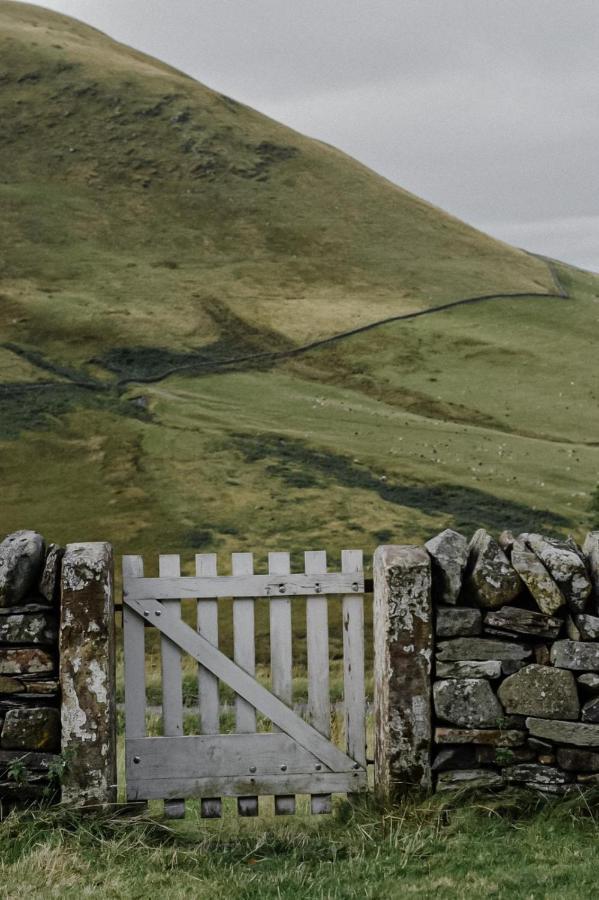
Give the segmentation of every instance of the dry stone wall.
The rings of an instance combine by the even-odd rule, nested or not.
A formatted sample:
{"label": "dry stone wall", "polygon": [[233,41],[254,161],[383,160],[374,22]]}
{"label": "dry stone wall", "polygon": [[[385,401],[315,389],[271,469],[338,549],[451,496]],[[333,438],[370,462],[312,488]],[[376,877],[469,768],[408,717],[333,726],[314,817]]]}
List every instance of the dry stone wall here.
{"label": "dry stone wall", "polygon": [[57,797],[62,762],[58,668],[58,618],[62,549],[53,544],[47,544],[41,535],[32,531],[20,531],[6,537],[0,544],[0,812],[16,803]]}
{"label": "dry stone wall", "polygon": [[112,547],[105,542],[68,544],[64,549],[48,543],[35,531],[18,531],[0,541],[0,817],[15,804],[58,800],[70,804],[104,804],[116,802],[116,714],[115,651]]}
{"label": "dry stone wall", "polygon": [[435,651],[431,674],[432,714],[431,777],[436,791],[466,787],[495,789],[511,784],[531,787],[548,794],[563,794],[585,784],[599,782],[599,532],[590,533],[581,548],[572,538],[563,540],[532,533],[515,535],[505,532],[496,539],[481,528],[470,540],[449,529],[426,543],[431,565]]}

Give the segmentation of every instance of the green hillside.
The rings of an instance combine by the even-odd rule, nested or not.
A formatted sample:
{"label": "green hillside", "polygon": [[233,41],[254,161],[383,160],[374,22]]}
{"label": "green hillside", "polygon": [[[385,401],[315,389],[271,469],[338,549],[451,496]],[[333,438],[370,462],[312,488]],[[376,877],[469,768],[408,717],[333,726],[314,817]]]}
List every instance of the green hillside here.
{"label": "green hillside", "polygon": [[[120,551],[175,551],[261,549],[351,546],[418,539],[447,524],[582,531],[588,523],[589,496],[598,478],[599,436],[593,339],[599,316],[599,278],[536,258],[490,238],[395,186],[335,149],[304,137],[152,59],[125,47],[75,20],[24,4],[0,1],[0,531],[33,526],[59,540],[109,538]],[[299,346],[358,327],[488,293],[503,297],[394,322],[294,355]]]}

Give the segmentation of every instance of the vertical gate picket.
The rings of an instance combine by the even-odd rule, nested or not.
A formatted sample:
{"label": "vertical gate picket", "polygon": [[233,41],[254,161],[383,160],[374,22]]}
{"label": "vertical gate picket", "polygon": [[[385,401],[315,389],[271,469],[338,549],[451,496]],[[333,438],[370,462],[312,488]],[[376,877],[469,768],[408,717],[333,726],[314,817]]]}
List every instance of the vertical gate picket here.
{"label": "vertical gate picket", "polygon": [[[308,707],[311,724],[325,737],[330,738],[329,646],[328,621],[328,600],[326,596],[309,596],[306,601],[306,620],[308,683]],[[305,551],[305,573],[311,575],[325,574],[327,570],[326,551]],[[331,812],[331,794],[311,794],[311,811],[313,815]]]}
{"label": "vertical gate picket", "polygon": [[[145,656],[145,629],[143,619],[124,604],[123,614],[124,673],[126,682],[125,703],[125,731],[127,740],[145,737],[146,733],[145,715],[146,711]],[[124,556],[122,562],[123,579],[130,577],[143,577],[144,571],[142,556]],[[134,764],[126,753],[126,770]]]}
{"label": "vertical gate picket", "polygon": [[[344,710],[346,747],[348,755],[364,766],[366,765],[365,693],[364,662],[364,614],[363,595],[344,595],[342,603],[343,649],[344,665]],[[361,574],[363,570],[363,555],[361,550],[343,550],[342,555],[342,572]]]}
{"label": "vertical gate picket", "polygon": [[[293,701],[292,666],[292,628],[291,601],[289,597],[278,596],[272,598],[269,603],[271,668],[272,692],[290,707]],[[268,554],[269,574],[276,575],[288,575],[291,571],[289,553],[284,552],[274,553]],[[295,812],[295,795],[277,795],[274,801],[276,815],[289,815]]]}
{"label": "vertical gate picket", "polygon": [[[250,675],[255,675],[255,652],[254,599],[245,597],[233,600],[233,619],[234,661]],[[256,729],[256,711],[243,697],[236,696],[236,732],[241,733],[254,733]],[[253,575],[253,553],[232,553],[232,575]],[[242,816],[258,816],[258,796],[238,797],[238,813]],[[253,762],[248,759],[248,770],[252,773]]]}
{"label": "vertical gate picket", "polygon": [[[165,736],[183,736],[182,652],[167,638],[161,637],[162,688],[162,707],[163,731]],[[159,558],[159,577],[180,577],[180,559],[178,555],[162,554]],[[185,814],[185,801],[181,799],[165,800],[164,807],[165,815],[170,818],[183,818]],[[181,604],[179,600],[162,600],[166,615],[177,618],[181,618]]]}
{"label": "vertical gate picket", "polygon": [[[220,734],[220,711],[218,679],[208,670],[198,664],[198,687],[200,731],[204,734]],[[197,600],[197,624],[198,632],[214,645],[218,647],[218,599]],[[217,554],[195,554],[196,575],[200,577],[217,576]],[[222,813],[221,798],[201,798],[201,816],[205,818],[219,818]]]}
{"label": "vertical gate picket", "polygon": [[[146,733],[145,715],[146,707],[145,676],[145,634],[144,621],[125,604],[123,611],[124,648],[125,664],[125,675],[127,688],[125,698],[126,736],[130,738],[144,737]],[[122,563],[123,577],[143,577],[144,572],[142,556],[124,556]]]}

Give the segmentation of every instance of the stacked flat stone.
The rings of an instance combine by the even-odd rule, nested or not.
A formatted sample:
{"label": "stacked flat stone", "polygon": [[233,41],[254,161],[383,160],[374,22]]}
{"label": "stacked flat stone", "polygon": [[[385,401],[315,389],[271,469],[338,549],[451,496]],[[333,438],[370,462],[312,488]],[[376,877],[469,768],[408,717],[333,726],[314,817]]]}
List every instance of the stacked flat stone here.
{"label": "stacked flat stone", "polygon": [[449,529],[425,544],[432,561],[435,620],[435,669],[433,687],[435,749],[432,765],[436,790],[498,788],[513,785],[529,787],[547,794],[562,794],[599,779],[599,531],[588,535],[581,549],[572,538],[557,539],[530,532],[515,536],[506,531],[497,539],[480,528],[468,544],[465,537]]}
{"label": "stacked flat stone", "polygon": [[60,720],[58,674],[58,615],[62,550],[54,544],[47,545],[41,535],[32,531],[20,531],[9,535],[0,544],[0,801],[3,810],[14,804],[53,797],[57,791],[56,774],[59,770],[60,750]]}

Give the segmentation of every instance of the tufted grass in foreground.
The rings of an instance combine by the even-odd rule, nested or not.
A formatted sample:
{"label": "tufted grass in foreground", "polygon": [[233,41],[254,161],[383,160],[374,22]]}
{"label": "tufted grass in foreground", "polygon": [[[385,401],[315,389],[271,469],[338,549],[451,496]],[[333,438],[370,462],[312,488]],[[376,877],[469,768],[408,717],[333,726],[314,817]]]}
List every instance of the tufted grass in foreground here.
{"label": "tufted grass in foreground", "polygon": [[148,816],[130,819],[105,813],[81,816],[65,810],[13,813],[0,825],[0,870],[1,896],[9,898],[39,897],[166,898],[313,898],[392,898],[408,896],[444,898],[512,897],[523,898],[588,898],[596,896],[597,873],[596,850],[599,833],[599,797],[581,796],[557,804],[519,793],[474,800],[465,797],[437,798],[384,810],[371,803],[356,807],[339,803],[333,817],[280,819],[264,816],[254,820],[237,820],[229,806],[222,822],[203,822],[191,803],[186,820],[175,823]]}

